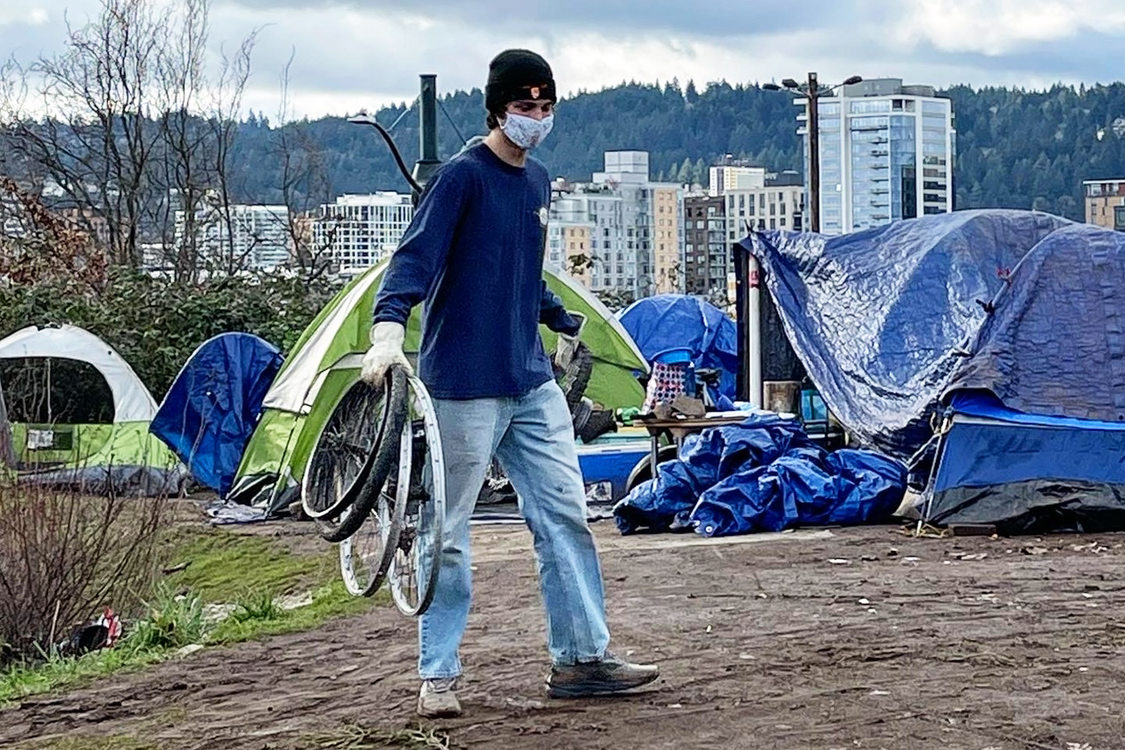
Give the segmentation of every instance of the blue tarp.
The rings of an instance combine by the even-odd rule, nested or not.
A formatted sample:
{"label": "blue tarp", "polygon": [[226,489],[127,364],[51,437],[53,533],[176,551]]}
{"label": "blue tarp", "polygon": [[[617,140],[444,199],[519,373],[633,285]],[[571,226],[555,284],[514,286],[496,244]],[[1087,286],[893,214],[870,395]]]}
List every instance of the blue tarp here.
{"label": "blue tarp", "polygon": [[926,515],[932,523],[991,523],[1007,531],[1038,532],[1048,530],[1118,530],[1125,525],[1125,234],[1085,225],[1073,225],[1058,230],[1031,249],[1014,270],[1005,289],[991,302],[989,316],[968,348],[970,353],[949,380],[951,427],[943,439]]}
{"label": "blue tarp", "polygon": [[950,405],[951,427],[942,440],[927,518],[936,523],[999,523],[1011,530],[1125,528],[1125,302],[1125,234],[1034,212],[987,210],[924,217],[842,237],[766,232],[742,242],[759,258],[791,342],[829,406],[854,435],[899,456],[907,456],[931,437],[930,417]]}
{"label": "blue tarp", "polygon": [[626,308],[619,316],[620,321],[650,364],[656,354],[673,348],[686,347],[692,349],[692,362],[696,368],[715,368],[721,370],[720,393],[731,399],[735,398],[736,380],[738,364],[737,332],[734,322],[717,307],[702,299],[685,295],[665,294],[641,299]]}
{"label": "blue tarp", "polygon": [[979,523],[1002,524],[1007,531],[1119,528],[1125,515],[1125,423],[1028,414],[1004,407],[991,393],[963,391],[952,397],[952,425],[946,434],[931,490],[933,503],[926,509],[926,519],[933,523]]}
{"label": "blue tarp", "polygon": [[188,467],[197,481],[224,496],[232,485],[244,448],[252,433],[259,417],[263,400],[282,362],[279,350],[259,337],[244,333],[225,333],[210,339],[199,347],[184,366],[169,390],[150,425],[150,431],[168,445]]}
{"label": "blue tarp", "polygon": [[1125,485],[1125,423],[1087,420],[1027,414],[1006,408],[990,394],[962,392],[955,397],[952,405],[955,413],[969,418],[954,422],[934,483],[934,490],[940,492],[956,487],[985,487],[1032,480],[1086,481]]}
{"label": "blue tarp", "polygon": [[1006,287],[993,301],[993,309],[968,347],[970,355],[954,372],[947,389],[985,390],[993,394],[1007,408],[1027,413],[1116,422],[1125,422],[1125,234],[1086,224],[1063,226],[1033,247],[1014,269]]}
{"label": "blue tarp", "polygon": [[[1084,228],[1058,217],[1026,211],[986,210],[928,216],[839,237],[776,231],[754,234],[740,243],[756,256],[765,271],[765,279],[792,345],[827,404],[854,436],[902,458],[909,455],[930,437],[929,415],[949,388],[955,375],[966,367],[966,359],[989,316],[986,309],[1030,251],[1057,233],[1060,245],[1084,241]],[[970,379],[974,387],[1002,387],[1011,395],[1039,388],[1050,376],[1051,359],[1021,342],[1018,350],[999,354],[994,367]],[[1034,309],[1040,320],[1074,317],[1065,298],[1056,298]],[[1021,371],[1037,373],[1033,384],[1025,381],[1004,383],[1004,366],[1015,363]],[[1075,329],[1088,332],[1079,349],[1095,336],[1106,337],[1100,319],[1096,325]],[[1078,289],[1091,277],[1059,279],[1059,283]],[[998,331],[990,340],[1004,347],[1003,333]],[[1061,403],[1073,403],[1069,395]]]}
{"label": "blue tarp", "polygon": [[800,525],[849,524],[887,521],[900,503],[905,489],[905,466],[869,451],[841,450],[830,454],[810,441],[799,423],[770,414],[754,414],[738,425],[711,428],[685,439],[679,459],[658,465],[656,478],[638,486],[613,509],[618,527],[625,534],[643,530],[660,531],[693,529],[707,537],[762,531],[776,531]]}

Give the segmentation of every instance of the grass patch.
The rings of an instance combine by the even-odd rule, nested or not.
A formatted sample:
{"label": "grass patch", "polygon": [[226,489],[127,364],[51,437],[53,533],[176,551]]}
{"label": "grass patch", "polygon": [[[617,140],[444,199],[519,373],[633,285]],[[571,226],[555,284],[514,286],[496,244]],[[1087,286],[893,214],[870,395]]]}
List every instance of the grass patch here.
{"label": "grass patch", "polygon": [[249,622],[257,620],[267,620],[280,619],[285,615],[285,611],[268,591],[260,590],[256,592],[247,592],[246,596],[236,603],[236,609],[231,613],[231,618],[239,622]]}
{"label": "grass patch", "polygon": [[398,730],[373,729],[354,724],[349,724],[336,731],[306,737],[300,746],[304,750],[379,750],[387,748],[403,748],[407,750],[450,750],[450,740],[447,734],[435,728],[419,726]]}
{"label": "grass patch", "polygon": [[[335,617],[361,613],[377,603],[390,600],[384,591],[372,599],[348,595],[339,577],[337,548],[325,544],[317,555],[296,555],[285,548],[283,540],[221,531],[198,532],[191,529],[171,539],[170,565],[189,563],[186,568],[165,577],[145,607],[141,618],[126,625],[126,636],[117,646],[72,659],[53,656],[32,664],[14,664],[0,671],[0,706],[20,698],[86,682],[125,669],[141,668],[174,657],[180,647],[198,642],[207,645],[232,644],[280,634],[310,630]],[[204,625],[203,612],[207,604],[236,604],[231,615],[216,625]],[[275,600],[281,595],[312,591],[312,604],[288,610],[282,609]]]}
{"label": "grass patch", "polygon": [[126,643],[132,650],[139,652],[156,651],[182,647],[199,641],[204,633],[202,598],[193,593],[177,594],[166,582],[157,585],[155,598],[145,604],[145,612],[128,633]]}
{"label": "grass patch", "polygon": [[50,691],[63,686],[71,685],[102,677],[122,670],[139,668],[160,662],[169,657],[174,651],[137,651],[123,644],[115,648],[98,651],[76,658],[55,657],[32,665],[15,664],[0,672],[0,706],[17,699]]}
{"label": "grass patch", "polygon": [[213,530],[205,533],[191,532],[179,540],[171,557],[172,566],[187,563],[187,567],[167,577],[169,584],[192,591],[208,603],[223,603],[244,601],[249,591],[255,594],[267,592],[273,596],[307,590],[339,576],[336,547],[323,544],[324,552],[318,555],[294,555],[280,543],[267,537],[250,536],[227,531]]}
{"label": "grass patch", "polygon": [[314,629],[331,618],[364,612],[376,602],[387,602],[389,597],[384,590],[371,598],[355,597],[349,594],[341,581],[333,581],[312,592],[313,600],[311,604],[295,609],[286,611],[279,608],[276,616],[260,618],[238,618],[238,611],[218,625],[207,637],[207,644],[228,644],[242,642],[268,636]]}

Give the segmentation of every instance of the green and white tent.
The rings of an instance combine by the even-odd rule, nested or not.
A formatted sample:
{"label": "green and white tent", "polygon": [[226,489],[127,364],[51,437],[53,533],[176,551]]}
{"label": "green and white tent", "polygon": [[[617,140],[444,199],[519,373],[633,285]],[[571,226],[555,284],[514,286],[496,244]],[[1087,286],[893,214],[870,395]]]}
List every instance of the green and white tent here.
{"label": "green and white tent", "polygon": [[[362,357],[369,345],[369,333],[375,297],[386,264],[381,264],[360,275],[339,292],[307,327],[282,366],[264,400],[260,420],[245,450],[228,500],[264,508],[269,515],[297,500],[300,484],[313,444],[336,403],[358,376]],[[594,365],[585,395],[608,410],[642,404],[645,393],[635,375],[648,369],[643,356],[619,322],[596,297],[566,274],[544,271],[545,281],[569,309],[583,313],[588,319],[581,338],[592,353]],[[417,353],[420,336],[420,309],[416,309],[407,326],[405,349],[409,356]],[[556,335],[541,326],[545,349],[552,352]]]}
{"label": "green and white tent", "polygon": [[16,478],[22,483],[72,486],[88,492],[145,495],[174,494],[180,490],[188,475],[185,467],[148,429],[157,406],[147,388],[132,369],[113,348],[88,331],[71,325],[23,328],[0,341],[0,360],[21,359],[64,359],[84,362],[95,368],[105,380],[112,395],[114,415],[112,422],[101,424],[68,424],[51,420],[41,424],[12,422],[7,436],[9,459],[14,459]]}

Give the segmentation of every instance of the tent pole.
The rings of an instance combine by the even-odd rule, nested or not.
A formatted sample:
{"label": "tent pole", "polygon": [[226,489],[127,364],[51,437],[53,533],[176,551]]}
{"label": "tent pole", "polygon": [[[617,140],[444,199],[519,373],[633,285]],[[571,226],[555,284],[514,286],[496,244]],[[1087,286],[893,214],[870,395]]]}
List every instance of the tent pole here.
{"label": "tent pole", "polygon": [[938,441],[926,486],[924,507],[916,527],[916,536],[920,535],[924,524],[928,523],[932,507],[934,496],[933,484],[935,479],[938,466],[942,456],[946,437],[951,427],[951,419],[946,417],[939,428]]}
{"label": "tent pole", "polygon": [[762,381],[761,341],[760,288],[760,268],[756,258],[751,252],[748,256],[747,325],[748,389],[748,400],[754,408],[762,408]]}

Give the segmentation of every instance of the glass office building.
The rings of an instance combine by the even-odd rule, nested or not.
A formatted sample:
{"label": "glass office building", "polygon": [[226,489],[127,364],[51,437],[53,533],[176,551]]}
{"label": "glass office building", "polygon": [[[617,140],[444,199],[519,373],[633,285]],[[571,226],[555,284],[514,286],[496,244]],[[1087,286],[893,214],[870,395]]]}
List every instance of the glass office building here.
{"label": "glass office building", "polygon": [[[952,172],[955,141],[951,100],[935,96],[932,86],[903,86],[901,79],[876,79],[845,87],[836,95],[819,98],[820,230],[827,234],[840,234],[879,226],[898,220],[953,210]],[[804,137],[806,175],[808,171],[807,101],[798,99],[804,110],[798,117],[800,132]]]}

